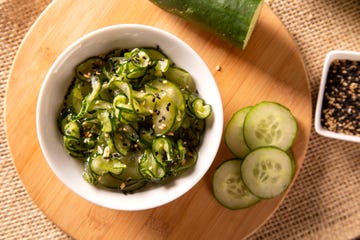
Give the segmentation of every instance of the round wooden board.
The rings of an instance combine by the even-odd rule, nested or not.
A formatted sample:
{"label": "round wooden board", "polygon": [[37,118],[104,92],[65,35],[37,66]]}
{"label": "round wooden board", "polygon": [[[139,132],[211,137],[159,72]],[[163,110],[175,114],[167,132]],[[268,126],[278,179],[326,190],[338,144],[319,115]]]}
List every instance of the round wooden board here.
{"label": "round wooden board", "polygon": [[[46,72],[59,54],[71,43],[84,34],[98,28],[114,24],[129,23],[137,23],[151,25],[168,31],[181,38],[197,51],[213,72],[222,96],[224,111],[225,125],[237,109],[265,100],[271,100],[279,102],[291,109],[299,124],[299,131],[293,149],[297,165],[296,177],[304,160],[311,128],[311,99],[307,76],[302,59],[293,40],[279,20],[265,3],[249,44],[244,51],[193,25],[175,16],[168,14],[145,0],[88,0],[84,1],[54,0],[42,14],[27,34],[16,56],[9,80],[6,105],[6,121],[8,140],[14,162],[19,175],[30,196],[43,212],[56,224],[67,233],[77,239],[110,239],[114,238],[129,239],[240,239],[246,237],[260,227],[276,210],[288,192],[272,200],[263,201],[250,209],[235,211],[227,210],[218,204],[211,193],[211,179],[215,168],[225,159],[233,157],[222,142],[216,158],[208,173],[193,189],[177,200],[158,208],[135,212],[117,211],[100,207],[84,200],[66,188],[50,170],[41,152],[37,139],[35,124],[35,112],[38,93]],[[221,71],[216,71],[216,66],[221,66]]]}

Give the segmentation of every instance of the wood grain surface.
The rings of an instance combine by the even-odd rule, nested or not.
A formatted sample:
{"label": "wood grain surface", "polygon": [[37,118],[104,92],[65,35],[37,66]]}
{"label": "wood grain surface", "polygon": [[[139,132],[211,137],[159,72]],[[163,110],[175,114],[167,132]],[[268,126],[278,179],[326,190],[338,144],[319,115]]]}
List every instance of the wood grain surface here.
{"label": "wood grain surface", "polygon": [[[70,44],[84,34],[104,26],[125,23],[139,23],[153,26],[166,30],[184,40],[202,57],[213,73],[221,93],[223,102],[225,125],[237,109],[264,100],[271,100],[279,102],[291,109],[299,124],[299,130],[293,149],[297,165],[296,177],[304,160],[311,128],[311,99],[306,70],[296,45],[290,35],[267,5],[263,7],[257,24],[246,50],[241,50],[212,34],[179,18],[165,12],[145,0],[88,0],[84,1],[54,0],[42,14],[32,27],[23,41],[15,59],[10,75],[6,101],[6,124],[8,140],[13,160],[19,175],[30,196],[42,211],[56,224],[67,233],[77,239],[239,239],[244,238],[260,227],[277,209],[290,190],[275,199],[264,201],[249,209],[236,211],[227,210],[218,204],[211,194],[211,178],[216,167],[223,161],[233,156],[222,142],[216,158],[208,173],[204,177],[194,188],[177,200],[158,208],[135,212],[117,211],[100,207],[84,200],[66,188],[50,170],[41,152],[37,139],[35,124],[36,101],[41,84],[47,71],[58,55]],[[221,71],[216,71],[216,66],[221,66]]]}

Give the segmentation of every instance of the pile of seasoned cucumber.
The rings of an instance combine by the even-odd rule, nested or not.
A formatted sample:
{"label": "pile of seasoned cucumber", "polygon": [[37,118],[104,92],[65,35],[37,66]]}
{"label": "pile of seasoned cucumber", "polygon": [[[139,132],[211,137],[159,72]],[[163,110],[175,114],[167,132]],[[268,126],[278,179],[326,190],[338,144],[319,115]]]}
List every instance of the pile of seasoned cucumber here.
{"label": "pile of seasoned cucumber", "polygon": [[104,55],[91,57],[82,62],[76,67],[74,79],[65,98],[64,104],[58,117],[58,125],[63,137],[65,147],[70,155],[81,160],[84,164],[83,179],[92,184],[100,184],[109,188],[113,188],[125,193],[136,191],[149,183],[160,183],[169,178],[177,175],[194,166],[197,160],[199,146],[205,127],[205,119],[211,115],[212,109],[197,93],[195,84],[191,76],[187,71],[176,66],[159,48],[135,48],[133,49],[116,49]]}
{"label": "pile of seasoned cucumber", "polygon": [[226,144],[235,157],[225,161],[215,170],[212,183],[213,191],[215,198],[224,206],[230,209],[240,209],[249,207],[257,203],[262,199],[268,199],[276,197],[285,191],[290,184],[294,175],[296,165],[291,150],[292,146],[297,134],[297,121],[289,109],[279,103],[267,101],[263,101],[253,106],[245,107],[235,112],[226,126],[224,133],[224,139]]}

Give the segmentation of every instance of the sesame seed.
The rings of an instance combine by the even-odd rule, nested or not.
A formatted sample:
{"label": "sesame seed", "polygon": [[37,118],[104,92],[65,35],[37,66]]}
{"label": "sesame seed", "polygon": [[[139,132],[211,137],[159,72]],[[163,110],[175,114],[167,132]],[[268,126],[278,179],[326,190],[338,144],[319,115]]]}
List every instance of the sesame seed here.
{"label": "sesame seed", "polygon": [[330,64],[325,90],[321,120],[321,123],[323,127],[335,132],[344,134],[360,136],[360,122],[358,121],[360,117],[360,66],[360,62],[340,59],[334,61]]}

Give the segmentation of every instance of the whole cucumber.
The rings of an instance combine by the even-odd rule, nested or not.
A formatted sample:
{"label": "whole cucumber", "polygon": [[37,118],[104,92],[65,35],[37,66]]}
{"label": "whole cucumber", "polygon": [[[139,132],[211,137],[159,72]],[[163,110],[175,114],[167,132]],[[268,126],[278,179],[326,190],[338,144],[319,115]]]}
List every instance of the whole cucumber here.
{"label": "whole cucumber", "polygon": [[223,38],[238,44],[244,49],[251,35],[258,18],[263,1],[264,0],[149,0],[153,3],[164,10],[168,12],[181,17],[187,20],[200,24]]}

